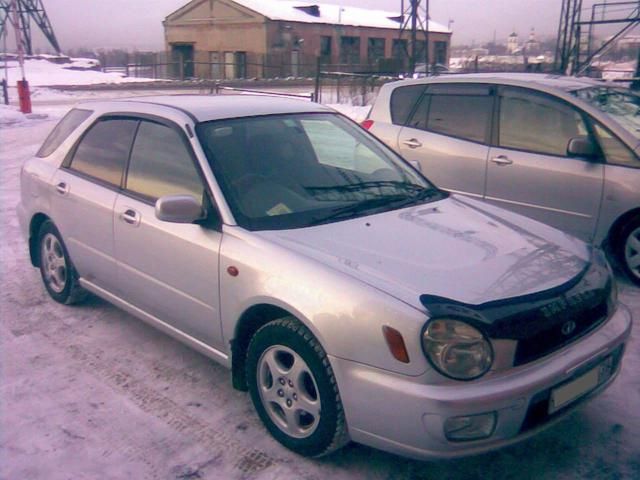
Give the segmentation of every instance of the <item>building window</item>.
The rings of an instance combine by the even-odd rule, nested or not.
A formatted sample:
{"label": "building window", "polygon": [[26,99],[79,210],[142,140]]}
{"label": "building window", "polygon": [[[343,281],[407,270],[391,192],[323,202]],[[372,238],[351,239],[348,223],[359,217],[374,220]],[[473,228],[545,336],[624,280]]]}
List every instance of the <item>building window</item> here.
{"label": "building window", "polygon": [[443,41],[435,41],[435,63],[447,66],[447,42]]}
{"label": "building window", "polygon": [[350,64],[360,64],[360,37],[345,36],[341,36],[340,53],[340,62]]}
{"label": "building window", "polygon": [[320,41],[320,56],[330,58],[332,54],[332,37],[330,36],[321,36]]}
{"label": "building window", "polygon": [[375,64],[380,59],[384,58],[385,50],[385,38],[368,38],[368,47],[367,56],[369,64]]}
{"label": "building window", "polygon": [[407,66],[408,52],[408,41],[405,39],[393,39],[392,46],[392,57],[394,61],[396,70],[401,71],[406,70]]}
{"label": "building window", "polygon": [[425,40],[416,40],[416,64],[425,64],[426,62],[426,44]]}
{"label": "building window", "polygon": [[246,78],[246,63],[247,65],[246,56],[246,52],[239,51],[235,53],[235,60],[236,78]]}

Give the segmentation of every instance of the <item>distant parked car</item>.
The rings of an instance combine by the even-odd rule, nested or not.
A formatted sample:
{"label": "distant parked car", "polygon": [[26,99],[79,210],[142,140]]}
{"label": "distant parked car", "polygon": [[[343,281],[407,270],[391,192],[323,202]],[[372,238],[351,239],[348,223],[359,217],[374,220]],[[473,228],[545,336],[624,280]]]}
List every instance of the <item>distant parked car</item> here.
{"label": "distant parked car", "polygon": [[51,298],[63,304],[78,302],[89,290],[230,368],[234,387],[249,391],[256,410],[271,434],[285,446],[303,455],[322,456],[352,440],[408,456],[422,458],[460,456],[498,448],[539,432],[609,385],[618,373],[631,326],[630,312],[617,302],[615,281],[601,251],[534,220],[437,189],[387,147],[342,115],[318,104],[279,98],[240,96],[169,96],[84,104],[68,113],[22,170],[19,217],[32,259]]}
{"label": "distant parked car", "polygon": [[419,78],[427,76],[427,74],[432,75],[439,75],[443,74],[450,73],[449,68],[445,65],[438,63],[431,65],[427,68],[426,63],[417,63],[414,70],[413,78]]}
{"label": "distant parked car", "polygon": [[419,162],[424,173],[442,189],[475,197],[544,222],[599,245],[608,242],[631,280],[640,285],[640,96],[627,89],[587,79],[530,74],[466,74],[394,82],[383,86],[364,125],[408,160]]}

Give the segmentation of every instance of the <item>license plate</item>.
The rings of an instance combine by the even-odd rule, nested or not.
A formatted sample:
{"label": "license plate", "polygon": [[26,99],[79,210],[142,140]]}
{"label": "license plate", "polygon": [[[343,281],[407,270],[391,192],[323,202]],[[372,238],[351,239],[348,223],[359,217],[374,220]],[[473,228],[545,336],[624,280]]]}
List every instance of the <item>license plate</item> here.
{"label": "license plate", "polygon": [[610,357],[598,366],[570,382],[552,390],[549,406],[549,413],[552,414],[567,405],[586,394],[608,379],[611,374],[612,358]]}

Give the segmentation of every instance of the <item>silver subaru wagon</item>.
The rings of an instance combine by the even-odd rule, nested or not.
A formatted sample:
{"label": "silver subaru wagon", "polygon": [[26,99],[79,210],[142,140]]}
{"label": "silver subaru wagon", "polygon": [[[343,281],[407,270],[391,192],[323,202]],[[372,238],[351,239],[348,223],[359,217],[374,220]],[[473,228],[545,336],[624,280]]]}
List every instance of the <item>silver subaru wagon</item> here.
{"label": "silver subaru wagon", "polygon": [[609,247],[631,280],[640,286],[640,95],[615,84],[582,78],[510,73],[449,75],[389,83],[383,86],[364,125],[408,160],[418,162],[426,175],[440,188],[474,197],[549,224],[595,244]]}
{"label": "silver subaru wagon", "polygon": [[78,303],[90,291],[230,368],[233,387],[248,391],[259,416],[275,439],[300,455],[325,455],[351,440],[399,454],[419,458],[460,456],[494,449],[528,437],[550,425],[610,385],[618,373],[631,326],[629,309],[618,303],[615,281],[601,251],[550,227],[511,212],[439,190],[390,149],[348,119],[321,105],[279,98],[240,96],[168,96],[82,104],[68,113],[21,171],[21,201],[17,209],[33,265],[39,268],[46,289],[55,302]]}

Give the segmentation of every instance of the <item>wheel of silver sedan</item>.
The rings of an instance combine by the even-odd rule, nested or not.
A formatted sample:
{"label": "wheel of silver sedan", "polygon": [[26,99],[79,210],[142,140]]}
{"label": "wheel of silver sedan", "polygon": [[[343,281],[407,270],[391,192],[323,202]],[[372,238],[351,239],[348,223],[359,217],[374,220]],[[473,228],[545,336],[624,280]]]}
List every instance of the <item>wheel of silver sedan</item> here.
{"label": "wheel of silver sedan", "polygon": [[630,230],[626,238],[624,248],[624,257],[625,263],[628,268],[629,272],[633,278],[638,279],[634,281],[640,281],[640,225],[636,229]]}
{"label": "wheel of silver sedan", "polygon": [[344,414],[335,377],[325,351],[309,330],[293,317],[287,317],[272,321],[261,327],[251,338],[246,359],[246,377],[253,404],[259,416],[273,437],[288,448],[300,454],[310,456],[323,456],[339,448],[348,440]]}
{"label": "wheel of silver sedan", "polygon": [[65,287],[67,279],[67,266],[63,249],[57,238],[52,233],[48,233],[42,238],[40,257],[43,264],[43,272],[47,286],[56,293],[61,293]]}
{"label": "wheel of silver sedan", "polygon": [[321,406],[317,385],[313,375],[308,366],[301,356],[291,349],[282,345],[277,345],[269,348],[263,353],[258,363],[258,373],[259,391],[262,402],[270,418],[279,428],[292,437],[297,438],[309,437],[315,430],[320,420]]}

